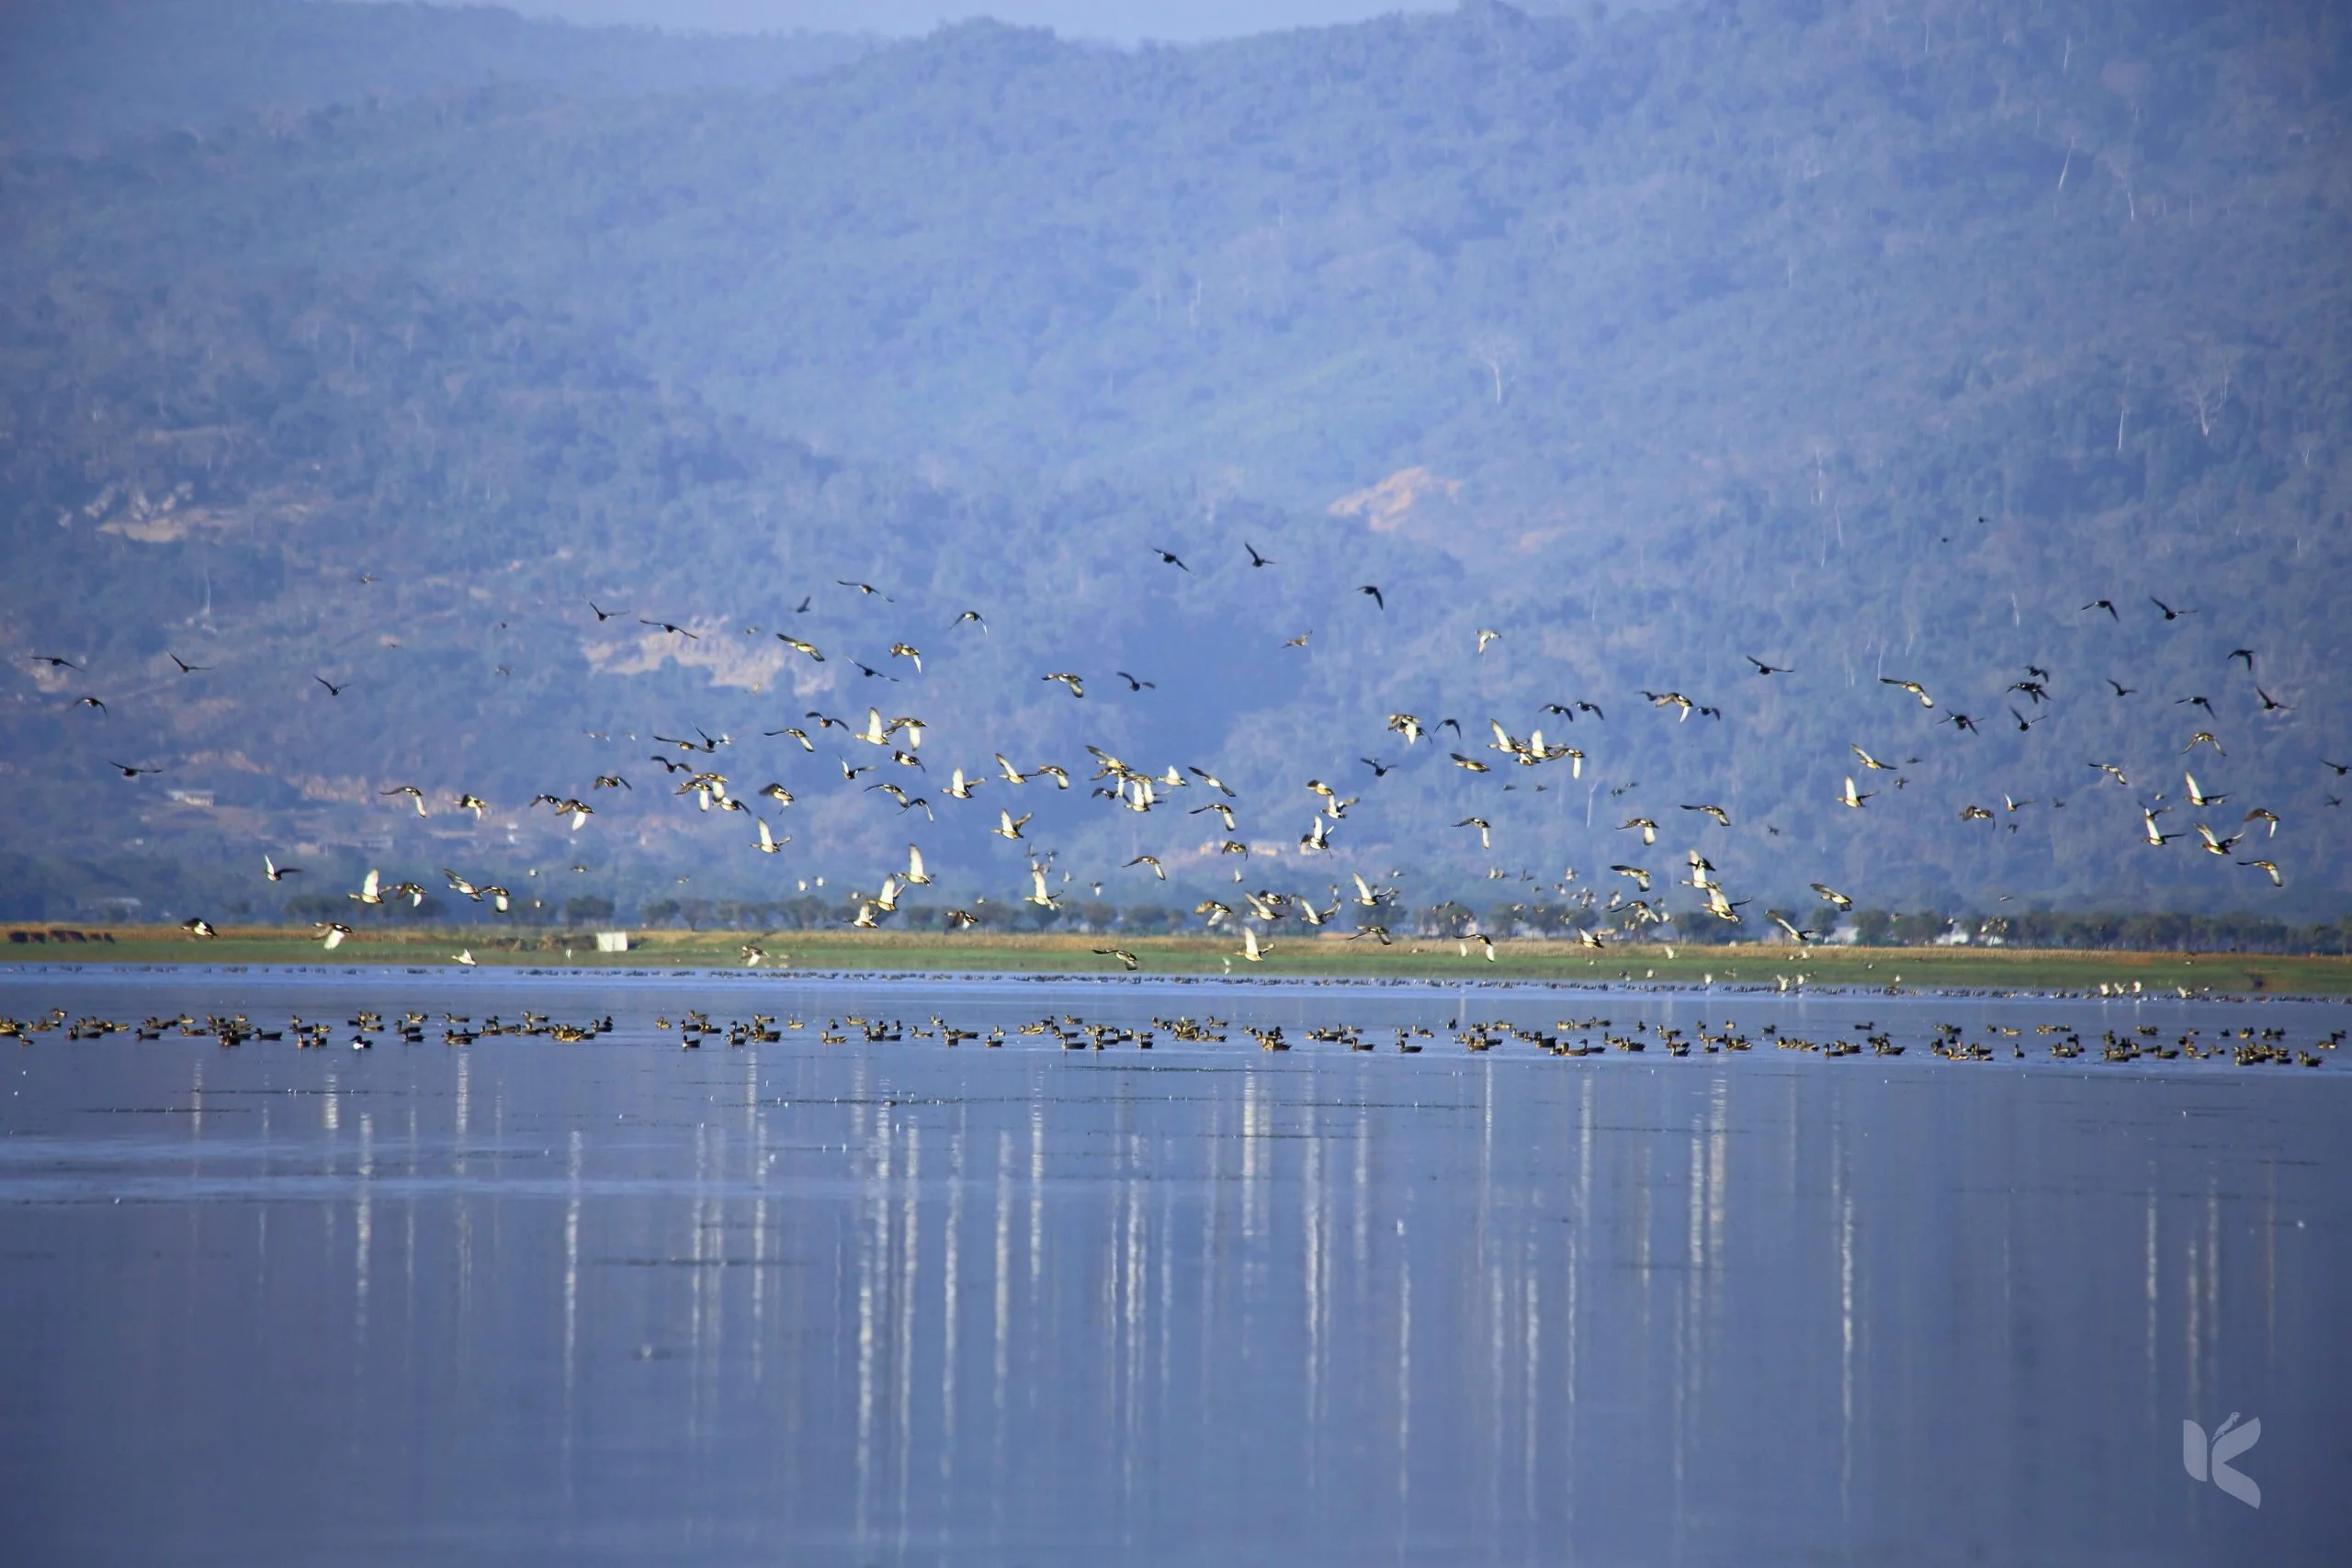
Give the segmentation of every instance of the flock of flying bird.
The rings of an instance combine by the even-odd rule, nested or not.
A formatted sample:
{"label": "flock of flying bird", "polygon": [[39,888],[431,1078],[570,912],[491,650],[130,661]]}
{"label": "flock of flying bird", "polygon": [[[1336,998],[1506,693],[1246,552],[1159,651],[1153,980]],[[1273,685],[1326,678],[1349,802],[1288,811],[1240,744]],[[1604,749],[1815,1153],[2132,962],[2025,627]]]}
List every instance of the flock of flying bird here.
{"label": "flock of flying bird", "polygon": [[[1003,751],[993,752],[994,769],[949,764],[942,780],[922,752],[931,723],[910,713],[890,716],[870,705],[862,722],[810,709],[801,722],[763,732],[814,756],[828,731],[838,731],[850,749],[832,757],[845,785],[876,774],[862,791],[886,798],[902,818],[916,811],[933,823],[940,809],[955,809],[1034,786],[1069,792],[1081,781],[1057,761],[1017,763]],[[1392,943],[1391,922],[1400,906],[1399,872],[1381,879],[1349,872],[1350,891],[1333,880],[1322,903],[1314,895],[1266,887],[1202,899],[1193,910],[1213,931],[1231,931],[1240,944],[1234,956],[1254,964],[1272,952],[1271,931],[1294,918],[1312,929],[1330,926],[1350,903],[1358,910],[1349,936]],[[1155,770],[1132,764],[1100,746],[1089,745],[1091,797],[1139,817],[1171,808],[1188,817],[1213,817],[1225,836],[1207,850],[1213,857],[1234,856],[1233,883],[1243,885],[1254,846],[1239,833],[1239,794],[1208,769],[1196,765]],[[699,812],[741,815],[746,850],[773,857],[792,840],[768,820],[794,805],[797,792],[775,781],[739,795],[718,755],[733,739],[689,726],[691,734],[652,736],[664,750],[650,754],[676,795]],[[2232,797],[2202,784],[2183,762],[2184,794],[2176,801],[2165,791],[2137,795],[2141,843],[2157,849],[2191,836],[2201,851],[2264,874],[2274,887],[2285,886],[2279,865],[2266,854],[2239,852],[2258,830],[2262,848],[2280,832],[2279,816],[2256,804],[2233,819],[2222,812]],[[1452,731],[1451,765],[1474,777],[1565,765],[1571,778],[1583,778],[1587,753],[1534,726],[1523,735],[1490,717],[1482,755],[1472,755],[1463,722],[1451,716],[1432,722],[1399,710],[1386,716],[1385,731],[1409,749]],[[1662,876],[1629,856],[1608,866],[1608,899],[1569,868],[1555,886],[1583,911],[1574,929],[1581,943],[1592,949],[1674,918],[1653,885]],[[933,884],[921,847],[910,841],[904,860],[848,897],[853,927],[872,930],[896,912],[908,891]],[[993,834],[1028,848],[1025,904],[1057,911],[1072,873],[1056,870],[1056,851],[1035,849],[1026,831],[1035,812],[1014,813],[1009,802],[996,806]],[[1360,796],[1319,777],[1302,784],[1314,807],[1295,849],[1302,857],[1328,852]],[[1691,847],[1677,879],[1699,894],[1707,917],[1738,924],[1751,900],[1733,897],[1706,852]],[[599,792],[636,790],[624,773],[598,773],[589,786],[538,793],[528,807],[547,807],[576,834],[588,828]],[[2052,671],[2029,663],[2004,694],[2008,719],[2021,734],[2036,728],[2053,701]],[[1867,811],[1885,792],[1860,787],[1858,778],[1897,770],[1920,759],[1884,760],[1854,742],[1855,767],[1830,799],[1848,811]],[[898,669],[921,678],[924,655],[901,628],[876,664],[846,659],[863,678],[899,682]],[[348,898],[359,908],[423,903],[429,888],[413,879],[389,883],[372,869]],[[1957,732],[1976,733],[1984,716],[1941,706],[1924,682],[1883,674],[1879,683],[1905,694]],[[514,895],[503,886],[444,868],[447,891],[504,913],[514,908]],[[1674,690],[1643,691],[1644,701],[1679,722],[1722,719],[1722,708]],[[597,626],[626,617],[662,637],[698,642],[703,634],[673,620],[606,608],[592,600],[587,605]],[[1998,822],[2039,803],[2003,794],[1998,805],[1969,803],[1959,813],[1961,823]],[[2255,680],[2256,653],[2240,647],[2224,663],[2243,667],[2265,718],[2293,711]],[[1600,703],[1581,698],[1545,705],[1542,713],[1566,725],[1608,719]],[[1733,817],[1720,802],[1678,802],[1680,818],[1731,829]],[[787,631],[771,634],[791,658],[823,665],[829,657],[815,642]],[[429,816],[434,797],[415,783],[395,783],[378,793]],[[1483,807],[1453,822],[1453,829],[1476,831],[1481,850],[1493,850],[1495,823]],[[1084,702],[1089,677],[1079,671],[1054,669],[1035,677]],[[1663,829],[1658,818],[1634,812],[1617,829],[1653,847]],[[1170,871],[1163,856],[1139,852],[1120,868],[1167,883]],[[2207,749],[2218,759],[2227,753],[2216,730],[2197,728],[2180,749],[2184,759]],[[967,609],[947,625],[951,635],[987,635],[989,627],[980,610]],[[450,793],[444,807],[481,818],[490,803],[468,789]],[[1802,944],[1822,937],[1780,911],[1769,917],[1787,939]],[[2091,758],[2088,768],[2124,790],[2135,789],[2122,764]],[[1793,668],[1750,655],[1751,678],[1770,681],[1796,674]],[[873,584],[843,579],[837,585],[878,606],[897,602]],[[1810,885],[1826,908],[1849,911],[1855,900],[1823,881]],[[316,922],[325,946],[334,948],[356,929],[342,919]],[[2172,704],[2198,710],[2200,723],[2219,723],[2209,697],[2193,694]],[[1374,615],[1387,614],[1386,597],[1376,583],[1354,587]],[[944,916],[951,931],[981,923],[972,908],[952,908]],[[1375,784],[1397,764],[1366,754],[1359,759]],[[1468,655],[1478,659],[1504,634],[1480,626]],[[2084,604],[2083,614],[2122,619],[2122,610],[2109,598]],[[264,875],[273,884],[301,872],[264,855]],[[157,766],[107,761],[129,781],[163,771]],[[1131,694],[1155,689],[1157,683],[1124,670],[1114,671]],[[1176,551],[1150,547],[1160,564],[1189,574],[1193,570]],[[31,656],[52,671],[85,669],[62,654]],[[168,654],[180,677],[199,678],[211,669]],[[2166,624],[2199,613],[2151,599]],[[1125,948],[1095,951],[1134,970],[1141,961]],[[74,703],[104,717],[109,711],[100,695],[85,694]],[[1244,541],[1252,571],[1279,564]],[[193,936],[212,935],[211,923],[197,917],[183,922]],[[350,683],[314,678],[332,698],[340,698]],[[1492,960],[1493,936],[1467,933]],[[2184,802],[2196,819],[2166,828]],[[744,946],[745,962],[756,964],[765,956],[756,944]],[[2138,693],[2109,679],[2115,702]],[[2338,778],[2352,773],[2352,766],[2321,759]],[[1304,649],[1310,633],[1281,645]],[[461,964],[473,962],[469,950],[454,956]]]}

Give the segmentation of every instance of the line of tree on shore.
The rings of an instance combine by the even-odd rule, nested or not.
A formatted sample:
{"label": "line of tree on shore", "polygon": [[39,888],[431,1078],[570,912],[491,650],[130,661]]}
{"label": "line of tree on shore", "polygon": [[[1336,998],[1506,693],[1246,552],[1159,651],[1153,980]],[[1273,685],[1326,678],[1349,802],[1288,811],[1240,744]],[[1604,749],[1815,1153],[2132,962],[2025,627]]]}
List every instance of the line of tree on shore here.
{"label": "line of tree on shore", "polygon": [[[1825,944],[1897,947],[1974,945],[2045,949],[2332,955],[2352,953],[2352,914],[2308,924],[2251,914],[2167,911],[2030,911],[1994,915],[1860,908],[1846,915],[1826,907],[1812,913],[1771,911]],[[1784,931],[1771,919],[1726,921],[1696,910],[1629,932],[1608,923],[1601,912],[1571,905],[1498,903],[1482,916],[1458,900],[1385,914],[1381,918],[1395,937],[1577,941],[1580,932],[1599,931],[1609,940],[1646,940],[1695,946],[1785,942]],[[698,931],[819,931],[851,927],[865,899],[810,893],[782,900],[666,897],[644,901],[628,912],[604,896],[582,895],[485,919],[494,924]],[[967,908],[979,933],[1204,935],[1237,929],[1238,915],[1147,903],[1122,906],[1100,899],[1073,899],[1054,909],[997,900],[975,900]],[[906,903],[885,919],[881,929],[939,933],[950,930],[947,904]],[[1348,934],[1367,925],[1351,908],[1310,923],[1294,908],[1267,929],[1295,937],[1327,931]],[[349,919],[355,907],[315,897],[289,899],[282,911],[288,923]],[[384,911],[387,920],[445,924],[457,911],[439,897],[429,894],[424,905]]]}

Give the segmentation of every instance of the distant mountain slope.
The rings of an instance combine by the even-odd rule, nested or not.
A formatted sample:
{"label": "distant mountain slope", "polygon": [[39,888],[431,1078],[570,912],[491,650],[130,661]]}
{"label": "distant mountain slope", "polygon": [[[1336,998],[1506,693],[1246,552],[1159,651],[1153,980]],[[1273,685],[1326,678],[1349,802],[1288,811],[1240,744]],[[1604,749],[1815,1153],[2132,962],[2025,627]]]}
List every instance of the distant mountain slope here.
{"label": "distant mountain slope", "polygon": [[713,86],[765,86],[842,64],[871,48],[870,40],[838,35],[679,37],[640,28],[572,27],[489,6],[309,0],[14,0],[0,8],[0,141],[28,150],[89,152],[132,138],[170,131],[210,132],[235,114],[294,114],[334,105],[411,98],[503,83],[602,98]]}
{"label": "distant mountain slope", "polygon": [[[2329,6],[2007,4],[1901,8],[1789,2],[1585,21],[1529,18],[1500,6],[1182,51],[1107,51],[988,25],[953,29],[788,86],[596,101],[503,89],[0,166],[1,637],[87,667],[19,666],[0,712],[15,849],[228,861],[272,841],[567,861],[616,897],[646,897],[670,881],[874,880],[916,833],[964,894],[1018,897],[1029,852],[1136,897],[1405,871],[1430,898],[1613,886],[1613,863],[1669,880],[1700,848],[1739,895],[1796,910],[1818,880],[1884,903],[2338,909],[2352,883],[2335,763],[2352,762],[2345,534],[2352,503],[2347,28]],[[748,853],[745,818],[678,799],[646,736],[730,733],[730,780],[787,784],[788,856]],[[1087,744],[1141,767],[1207,766],[1244,793],[1230,854],[1197,784],[1148,815],[1085,794]],[[775,732],[868,709],[927,722],[922,770],[820,726],[814,752]],[[1075,789],[1001,784],[943,805],[945,769],[990,770],[995,753],[1072,768]],[[633,769],[577,836],[519,802]],[[1306,779],[1359,797],[1322,860],[1295,851],[1319,803]],[[375,793],[405,782],[499,801],[482,824]],[[1490,721],[1586,753],[1526,769],[1489,748]],[[103,765],[147,760],[178,774],[119,781]],[[1404,744],[1390,714],[1417,714],[1437,743]],[[1035,807],[1023,843],[987,830]]]}
{"label": "distant mountain slope", "polygon": [[[1792,486],[1813,468],[1861,469],[1913,431],[1985,420],[2008,427],[2040,397],[2177,405],[2178,387],[2224,360],[2274,360],[2297,310],[2341,299],[2346,228],[2343,28],[2327,7],[2032,6],[1975,11],[1965,29],[1894,20],[1874,6],[1713,7],[1626,17],[1599,31],[1494,6],[1188,50],[1124,53],[976,24],[774,93],[565,106],[534,98],[389,110],[208,144],[156,147],[12,211],[40,263],[117,272],[126,256],[267,266],[401,263],[562,303],[619,333],[656,373],[691,378],[720,405],[846,450],[928,452],[959,468],[1222,476],[1253,493],[1309,505],[1424,462],[1544,526],[1716,499],[1725,481]],[[2086,502],[2041,484],[2034,505]]]}

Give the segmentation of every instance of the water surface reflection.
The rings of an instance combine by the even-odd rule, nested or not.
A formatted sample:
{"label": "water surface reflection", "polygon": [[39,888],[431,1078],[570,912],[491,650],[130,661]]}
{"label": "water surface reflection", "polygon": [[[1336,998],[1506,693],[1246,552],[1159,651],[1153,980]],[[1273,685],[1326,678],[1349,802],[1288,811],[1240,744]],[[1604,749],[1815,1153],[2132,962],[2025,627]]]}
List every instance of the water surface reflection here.
{"label": "water surface reflection", "polygon": [[[1221,1046],[1111,1052],[784,1042],[682,1054],[648,1027],[676,998],[616,985],[537,1004],[620,1021],[595,1044],[503,1040],[352,1051],[114,1038],[15,1048],[0,1144],[5,1529],[22,1562],[475,1558],[937,1562],[2175,1561],[2337,1554],[2346,1198],[2329,1164],[2348,1105],[2334,1073],[2039,1070],[1901,1060],[1555,1058],[1434,1045],[1419,1056]],[[78,980],[76,1011],[493,1008],[482,990],[372,977],[284,997],[226,976],[163,990]],[[775,1010],[1018,1021],[1050,1006],[1146,1016],[1203,1000],[1004,989],[960,996],[794,993]],[[2259,1513],[2183,1474],[2180,1422],[2260,1415]],[[1452,1005],[1427,998],[1284,997],[1217,996],[1233,1016],[1443,1021]]]}

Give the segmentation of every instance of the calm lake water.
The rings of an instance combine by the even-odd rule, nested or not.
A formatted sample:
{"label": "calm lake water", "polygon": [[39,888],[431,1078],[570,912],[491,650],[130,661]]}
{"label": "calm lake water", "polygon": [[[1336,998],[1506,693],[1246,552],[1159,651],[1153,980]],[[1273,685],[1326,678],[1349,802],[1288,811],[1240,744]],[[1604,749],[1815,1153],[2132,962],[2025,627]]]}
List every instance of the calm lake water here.
{"label": "calm lake water", "polygon": [[[2352,1022],[2345,1006],[1215,986],[91,970],[0,974],[0,1013],[329,1019],[334,1047],[42,1034],[0,1056],[0,1536],[13,1562],[1511,1563],[2281,1563],[2349,1561],[2352,1059],[2307,1068],[2098,1060],[2103,1031],[2277,1028],[2298,1048]],[[1832,1036],[1871,1023],[1911,1047],[1904,1057],[1546,1055],[1517,1043],[1469,1055],[1444,1025],[1592,1018]],[[1182,1012],[1234,1021],[1228,1042],[1074,1052],[1012,1028],[1050,1013],[1132,1025]],[[2234,1412],[2262,1424],[2234,1467],[2260,1485],[2256,1509],[2186,1473],[2183,1420],[2217,1431]],[[811,1021],[778,1043],[684,1051],[654,1023],[687,1009]],[[2085,1061],[1946,1063],[1924,1050],[1939,1021],[2046,1056],[2045,1021],[2083,1031]],[[849,1014],[1009,1031],[1003,1049],[922,1039],[821,1045],[816,1025]],[[521,1016],[616,1022],[592,1043],[506,1036],[444,1045],[442,1014]],[[1261,1051],[1240,1026],[1362,1024],[1382,1048]],[[346,1048],[359,1010],[428,1013],[427,1044]],[[1417,1022],[1438,1032],[1413,1056],[1385,1031]]]}

